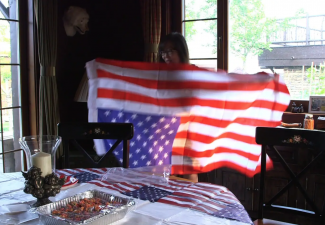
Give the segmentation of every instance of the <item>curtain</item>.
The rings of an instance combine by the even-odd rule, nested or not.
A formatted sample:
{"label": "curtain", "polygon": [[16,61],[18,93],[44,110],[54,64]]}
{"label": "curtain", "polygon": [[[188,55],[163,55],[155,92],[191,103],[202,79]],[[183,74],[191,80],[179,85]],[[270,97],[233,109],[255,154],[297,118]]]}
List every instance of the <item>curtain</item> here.
{"label": "curtain", "polygon": [[37,27],[37,39],[40,70],[39,95],[39,135],[57,135],[57,125],[59,121],[58,99],[57,84],[55,74],[55,69],[57,54],[57,0],[34,0],[34,9]]}
{"label": "curtain", "polygon": [[144,35],[145,47],[145,52],[144,61],[151,62],[157,62],[159,58],[158,55],[158,46],[160,41],[161,31],[161,0],[141,0],[142,16],[142,22]]}

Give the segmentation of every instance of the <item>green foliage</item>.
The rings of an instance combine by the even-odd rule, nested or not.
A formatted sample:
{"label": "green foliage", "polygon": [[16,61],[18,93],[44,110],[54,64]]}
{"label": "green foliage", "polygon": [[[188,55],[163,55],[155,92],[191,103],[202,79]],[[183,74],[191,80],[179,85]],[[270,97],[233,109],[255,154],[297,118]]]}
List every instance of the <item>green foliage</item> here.
{"label": "green foliage", "polygon": [[[292,27],[290,21],[294,18],[288,18],[278,21],[273,18],[266,18],[264,7],[262,0],[230,0],[230,10],[229,8],[230,20],[230,47],[233,53],[242,58],[244,65],[249,54],[256,55],[262,54],[263,50],[272,50],[270,46],[271,42],[268,41],[272,35],[276,35],[276,31],[281,31]],[[203,15],[217,15],[217,4],[217,0],[205,0],[206,4],[201,10],[190,8],[193,3],[193,0],[189,2],[186,0],[186,15],[189,15],[191,19],[199,18]],[[211,23],[209,27],[205,30],[208,32],[212,32],[216,40],[211,46],[213,49],[213,53],[217,53],[217,41],[218,37],[217,30],[217,23]],[[194,22],[186,24],[186,38],[193,36],[196,32],[193,26]],[[296,17],[304,13],[302,9],[296,13]],[[194,11],[200,11],[195,14]]]}
{"label": "green foliage", "polygon": [[[196,12],[194,8],[194,1],[196,0],[187,0],[186,3],[186,10],[185,19],[188,20],[197,18],[200,16],[200,12]],[[188,41],[192,39],[192,37],[196,34],[196,30],[194,28],[194,23],[192,22],[186,22],[185,25],[185,32],[186,30],[185,36]]]}
{"label": "green foliage", "polygon": [[320,66],[312,66],[306,70],[307,74],[307,80],[310,85],[310,87],[308,95],[325,95],[325,88],[324,90],[325,82],[325,61],[324,63],[319,65]]}
{"label": "green foliage", "polygon": [[232,0],[230,7],[230,16],[232,23],[230,34],[231,38],[231,43],[230,47],[235,54],[241,57],[245,64],[248,54],[258,55],[262,54],[263,50],[266,49],[271,51],[270,42],[266,42],[271,36],[274,33],[278,30],[278,26],[276,20],[266,17],[264,11],[264,6],[261,0]]}

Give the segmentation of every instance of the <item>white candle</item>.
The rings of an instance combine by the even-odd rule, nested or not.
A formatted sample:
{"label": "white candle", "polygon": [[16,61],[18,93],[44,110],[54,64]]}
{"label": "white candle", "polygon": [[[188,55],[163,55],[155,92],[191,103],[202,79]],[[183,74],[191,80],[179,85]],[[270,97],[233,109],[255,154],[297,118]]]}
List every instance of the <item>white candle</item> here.
{"label": "white candle", "polygon": [[51,156],[52,155],[44,152],[40,152],[35,154],[32,157],[32,165],[36,167],[40,168],[42,173],[41,176],[45,177],[47,175],[52,173]]}

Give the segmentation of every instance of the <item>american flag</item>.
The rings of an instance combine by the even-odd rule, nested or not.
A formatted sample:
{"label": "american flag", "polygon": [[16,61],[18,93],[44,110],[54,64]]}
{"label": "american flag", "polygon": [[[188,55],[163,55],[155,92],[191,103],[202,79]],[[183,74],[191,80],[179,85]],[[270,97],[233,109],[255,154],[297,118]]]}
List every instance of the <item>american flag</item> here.
{"label": "american flag", "polygon": [[[280,124],[281,118],[289,103],[291,97],[281,75],[261,73],[252,75],[234,74],[228,74],[222,71],[215,72],[206,70],[192,65],[177,65],[157,64],[138,62],[127,62],[104,59],[97,59],[87,63],[87,72],[89,79],[89,95],[88,99],[89,117],[89,122],[132,122],[135,128],[134,138],[130,142],[130,166],[135,167],[152,165],[172,164],[172,174],[184,174],[206,172],[225,166],[241,172],[251,177],[260,171],[260,163],[261,147],[255,143],[255,128],[259,126],[274,127]],[[96,151],[100,155],[105,153],[108,146],[113,144],[107,141],[96,140]],[[120,147],[114,153],[121,162],[122,153]],[[271,160],[267,157],[267,168],[273,167]]]}
{"label": "american flag", "polygon": [[70,169],[56,170],[56,173],[61,176],[72,177],[79,177],[84,176],[85,172],[90,179],[81,179],[79,183],[89,183],[108,190],[117,191],[127,196],[131,196],[142,200],[146,200],[187,208],[209,214],[209,215],[242,222],[249,224],[253,224],[247,212],[240,202],[233,193],[223,186],[200,182],[195,183],[184,181],[169,179],[164,182],[158,181],[151,175],[147,175],[146,181],[150,179],[151,183],[143,182],[134,178],[132,183],[129,178],[129,175],[136,177],[142,177],[146,175],[134,171],[130,172],[130,169],[121,168],[120,171],[113,170],[106,168],[76,168]]}

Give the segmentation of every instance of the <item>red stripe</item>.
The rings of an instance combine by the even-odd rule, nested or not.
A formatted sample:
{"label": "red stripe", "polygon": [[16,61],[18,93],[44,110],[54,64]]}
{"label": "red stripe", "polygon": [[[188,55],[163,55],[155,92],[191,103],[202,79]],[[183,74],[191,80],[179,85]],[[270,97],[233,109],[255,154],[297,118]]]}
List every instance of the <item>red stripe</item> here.
{"label": "red stripe", "polygon": [[[277,91],[287,93],[287,87],[283,84],[278,83],[267,80],[263,82],[250,83],[246,82],[232,82],[234,83],[227,82],[223,82],[201,81],[198,80],[194,81],[190,80],[188,81],[180,80],[182,81],[170,80],[154,80],[141,78],[129,77],[114,74],[103,70],[97,69],[97,78],[107,78],[116,80],[120,80],[125,82],[134,84],[143,87],[151,89],[160,90],[169,90],[192,89],[206,90],[231,91],[260,91],[268,88],[273,89]],[[158,72],[154,71],[153,73],[155,74]]]}
{"label": "red stripe", "polygon": [[177,202],[176,202],[166,199],[162,198],[164,199],[159,199],[157,202],[168,204],[182,207],[193,207],[192,205],[186,202],[181,202],[184,204],[181,204]]}
{"label": "red stripe", "polygon": [[[241,173],[244,174],[249,177],[253,177],[255,175],[260,172],[260,166],[257,166],[257,168],[255,171],[251,171],[246,168],[247,167],[242,167],[239,165],[235,163],[227,161],[220,161],[207,165],[203,167],[199,166],[178,165],[172,165],[172,173],[170,174],[181,174],[179,175],[186,174],[200,173],[209,172],[213,170],[223,167],[225,167],[230,168],[236,170]],[[267,170],[271,169],[273,168],[273,164],[271,161],[267,161],[266,166]]]}
{"label": "red stripe", "polygon": [[240,149],[232,149],[225,147],[217,147],[216,149],[210,150],[206,150],[202,152],[198,152],[194,151],[193,150],[188,148],[184,148],[178,147],[179,148],[173,147],[172,151],[172,155],[175,156],[180,156],[185,155],[185,156],[198,158],[205,157],[210,157],[216,154],[226,153],[238,155],[243,157],[247,158],[252,161],[258,161],[260,156],[258,154],[257,156],[248,152],[245,152]]}
{"label": "red stripe", "polygon": [[102,187],[109,189],[114,190],[119,192],[119,190],[111,186],[102,185],[102,184],[91,181],[87,183],[94,184],[97,186]]}
{"label": "red stripe", "polygon": [[[214,212],[218,211],[219,209],[214,208],[205,204],[205,202],[200,204],[199,204],[196,206],[190,208],[196,209],[201,211],[206,210],[207,210],[208,213],[209,211],[213,213]],[[208,202],[212,205],[216,206],[218,208],[225,208],[228,206],[222,205],[221,205],[214,203]]]}
{"label": "red stripe", "polygon": [[125,91],[113,90],[115,89],[98,88],[97,97],[102,98],[119,100],[130,101],[140,103],[150,104],[158,106],[169,107],[181,107],[198,105],[201,106],[205,106],[215,108],[234,110],[244,110],[253,107],[265,108],[275,110],[282,111],[286,110],[287,106],[276,102],[271,102],[263,100],[257,100],[253,102],[229,102],[222,100],[209,100],[201,99],[193,97],[187,98],[175,98],[163,99],[151,97],[131,92]]}

